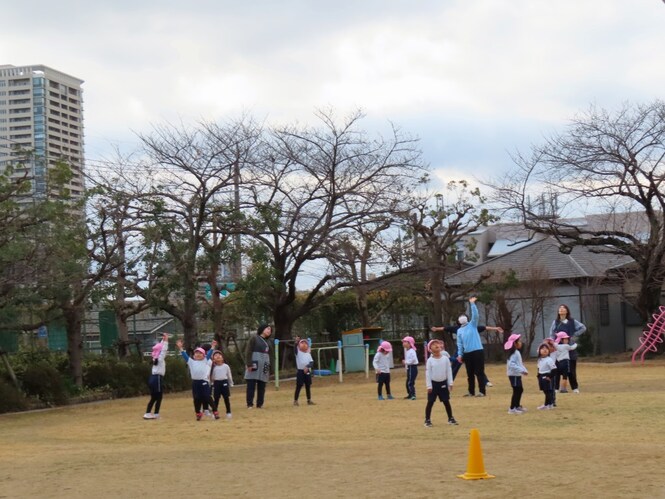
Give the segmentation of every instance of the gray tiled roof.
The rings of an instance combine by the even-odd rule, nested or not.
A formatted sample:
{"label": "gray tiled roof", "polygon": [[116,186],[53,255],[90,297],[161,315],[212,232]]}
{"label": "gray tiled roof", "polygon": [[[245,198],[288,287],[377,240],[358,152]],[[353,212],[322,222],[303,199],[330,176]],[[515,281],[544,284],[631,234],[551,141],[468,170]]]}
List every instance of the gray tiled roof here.
{"label": "gray tiled roof", "polygon": [[[607,253],[597,253],[586,247],[574,247],[570,254],[560,253],[559,244],[553,237],[548,237],[511,252],[451,275],[446,281],[452,285],[476,281],[483,275],[492,273],[496,275],[512,270],[516,273],[518,280],[528,280],[535,277],[548,277],[555,280],[572,279],[587,277],[604,277],[609,269],[628,263],[632,260],[625,256],[614,255]],[[595,251],[602,250],[602,248],[595,248]]]}

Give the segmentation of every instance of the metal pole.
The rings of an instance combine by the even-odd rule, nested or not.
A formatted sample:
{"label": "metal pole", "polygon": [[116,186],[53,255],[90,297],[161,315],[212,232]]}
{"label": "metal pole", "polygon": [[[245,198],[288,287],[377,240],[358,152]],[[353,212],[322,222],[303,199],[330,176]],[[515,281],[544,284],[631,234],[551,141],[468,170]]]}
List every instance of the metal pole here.
{"label": "metal pole", "polygon": [[339,382],[342,383],[343,382],[343,378],[342,349],[342,342],[338,340],[337,344],[338,346],[338,360],[339,378]]}
{"label": "metal pole", "polygon": [[274,341],[275,349],[275,386],[276,390],[279,390],[279,339],[275,339]]}
{"label": "metal pole", "polygon": [[370,378],[369,377],[369,344],[364,344],[365,352],[365,369],[366,379]]}

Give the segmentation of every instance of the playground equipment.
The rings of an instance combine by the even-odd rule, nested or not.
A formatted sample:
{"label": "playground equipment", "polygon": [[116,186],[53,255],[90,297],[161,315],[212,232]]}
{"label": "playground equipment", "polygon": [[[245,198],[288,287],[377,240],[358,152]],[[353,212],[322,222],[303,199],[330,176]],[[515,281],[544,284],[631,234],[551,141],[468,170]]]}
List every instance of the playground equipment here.
{"label": "playground equipment", "polygon": [[652,315],[654,322],[647,324],[647,329],[644,330],[639,340],[641,345],[637,348],[636,348],[632,356],[632,363],[635,364],[637,355],[641,353],[640,359],[642,364],[644,363],[644,358],[648,352],[656,352],[658,344],[663,343],[663,337],[665,334],[665,306],[660,306],[658,312]]}
{"label": "playground equipment", "polygon": [[[314,376],[328,375],[327,371],[321,363],[321,351],[330,350],[337,350],[337,356],[336,363],[331,362],[330,375],[337,371],[340,383],[343,383],[343,375],[344,367],[342,342],[338,341],[335,345],[329,345],[316,347],[312,344],[311,339],[308,339],[313,356],[316,351],[316,367],[313,371]],[[276,389],[279,389],[280,382],[279,351],[280,340],[275,338],[274,342],[275,348],[274,347],[275,376],[274,381]],[[365,370],[366,378],[369,378],[368,345],[355,345],[354,348],[359,348],[364,350],[365,358]],[[351,346],[347,346],[343,348],[351,348]]]}
{"label": "playground equipment", "polygon": [[471,429],[470,434],[469,453],[466,473],[456,476],[465,480],[491,479],[496,477],[493,475],[489,475],[485,470],[484,463],[480,441],[479,431],[476,429]]}

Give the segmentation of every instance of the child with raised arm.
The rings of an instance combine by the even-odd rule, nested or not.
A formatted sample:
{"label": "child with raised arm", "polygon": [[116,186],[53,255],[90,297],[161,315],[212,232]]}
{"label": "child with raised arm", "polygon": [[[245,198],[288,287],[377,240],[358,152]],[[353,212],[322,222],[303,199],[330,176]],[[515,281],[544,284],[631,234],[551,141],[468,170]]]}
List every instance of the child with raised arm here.
{"label": "child with raised arm", "polygon": [[203,415],[202,409],[209,410],[210,390],[210,384],[209,379],[212,362],[210,358],[217,344],[216,340],[212,342],[212,347],[207,354],[203,348],[199,347],[195,348],[191,359],[184,350],[182,340],[178,340],[176,343],[180,353],[187,363],[192,381],[192,392],[194,408],[197,421],[202,419]]}
{"label": "child with raised arm", "polygon": [[450,401],[450,393],[453,387],[453,377],[448,353],[444,349],[444,344],[442,340],[434,339],[429,342],[427,346],[428,350],[431,354],[426,363],[426,384],[428,395],[428,400],[425,412],[425,427],[432,427],[431,412],[434,404],[438,398],[444,404],[448,419],[448,424],[454,425],[458,424],[453,415]]}
{"label": "child with raised arm", "polygon": [[226,419],[232,419],[230,400],[230,389],[233,385],[232,373],[229,365],[225,363],[223,355],[221,351],[215,350],[212,355],[212,366],[210,374],[210,378],[213,390],[213,397],[212,402],[213,416],[216,420],[220,418],[218,409],[220,398],[223,397],[226,411]]}
{"label": "child with raised arm", "polygon": [[311,387],[312,379],[311,372],[314,362],[310,350],[309,342],[305,339],[300,339],[297,344],[296,359],[297,375],[293,406],[299,406],[299,395],[303,386],[305,386],[307,402],[308,405],[315,405],[311,398]]}
{"label": "child with raised arm", "polygon": [[392,351],[392,345],[387,341],[383,341],[380,345],[373,359],[373,366],[376,373],[376,377],[378,396],[378,400],[384,400],[382,393],[384,384],[386,388],[387,399],[391,400],[395,398],[391,395],[390,384],[390,355]]}
{"label": "child with raised arm", "polygon": [[[163,333],[161,341],[153,346],[151,358],[152,362],[151,375],[148,382],[151,397],[146,409],[146,412],[143,417],[145,420],[160,419],[159,413],[163,396],[163,378],[165,374],[165,359],[168,349],[168,333]],[[154,415],[152,412],[154,406]]]}

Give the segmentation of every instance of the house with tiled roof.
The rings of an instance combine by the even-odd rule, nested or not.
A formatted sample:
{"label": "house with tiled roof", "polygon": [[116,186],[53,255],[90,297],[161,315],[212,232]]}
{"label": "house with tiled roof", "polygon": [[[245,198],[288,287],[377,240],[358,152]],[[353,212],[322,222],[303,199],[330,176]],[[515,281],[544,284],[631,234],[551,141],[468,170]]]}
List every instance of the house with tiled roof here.
{"label": "house with tiled roof", "polygon": [[[472,236],[476,239],[475,252],[479,263],[449,276],[446,280],[448,285],[459,286],[475,282],[482,278],[489,282],[499,282],[513,272],[520,287],[506,292],[506,301],[514,311],[514,317],[518,317],[513,328],[514,332],[525,332],[529,323],[534,325],[534,337],[530,348],[533,355],[538,344],[547,336],[560,304],[567,304],[574,318],[586,325],[596,353],[612,353],[634,349],[638,344],[643,325],[624,299],[628,286],[623,270],[633,261],[628,257],[612,254],[603,248],[576,247],[562,253],[560,244],[555,238],[540,235],[530,238],[519,225],[498,225],[484,228]],[[485,321],[496,322],[496,317],[492,317],[492,305],[485,307]],[[532,317],[532,311],[539,309],[535,304],[537,299],[541,300],[543,313],[536,317]],[[575,223],[590,223],[583,220]]]}

